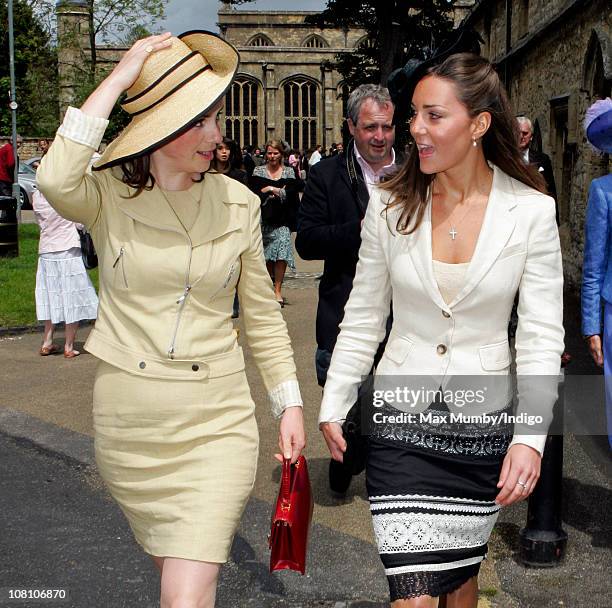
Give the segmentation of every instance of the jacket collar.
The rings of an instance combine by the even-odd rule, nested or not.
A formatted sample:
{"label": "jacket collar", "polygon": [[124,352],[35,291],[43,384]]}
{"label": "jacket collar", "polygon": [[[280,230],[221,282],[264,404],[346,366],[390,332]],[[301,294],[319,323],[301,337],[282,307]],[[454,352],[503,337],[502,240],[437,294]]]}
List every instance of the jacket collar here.
{"label": "jacket collar", "polygon": [[493,166],[494,173],[490,195],[482,226],[472,258],[466,273],[465,285],[450,303],[446,304],[440,292],[433,272],[432,245],[431,201],[429,202],[421,225],[414,234],[415,239],[414,246],[410,248],[410,254],[420,279],[435,303],[442,309],[452,308],[469,295],[490,269],[507,243],[514,229],[515,219],[511,211],[516,205],[516,196],[512,179],[497,167]]}
{"label": "jacket collar", "polygon": [[[247,205],[248,201],[241,186],[233,180],[214,174],[207,174],[202,182],[196,183],[183,195],[199,200],[199,213],[189,234],[194,247],[214,240],[241,227],[238,215],[238,205]],[[159,187],[155,186],[152,190],[134,198],[122,198],[118,205],[119,209],[132,219],[157,229],[184,234],[184,230],[172,210],[166,197]],[[132,193],[131,189],[126,188],[126,193]]]}
{"label": "jacket collar", "polygon": [[[346,153],[338,156],[338,163],[341,168],[340,174],[344,180],[351,194],[361,218],[365,216],[366,211],[369,200],[369,194],[361,166],[355,153],[356,147],[353,140],[348,145]],[[355,182],[353,185],[348,166],[350,162],[355,172]]]}

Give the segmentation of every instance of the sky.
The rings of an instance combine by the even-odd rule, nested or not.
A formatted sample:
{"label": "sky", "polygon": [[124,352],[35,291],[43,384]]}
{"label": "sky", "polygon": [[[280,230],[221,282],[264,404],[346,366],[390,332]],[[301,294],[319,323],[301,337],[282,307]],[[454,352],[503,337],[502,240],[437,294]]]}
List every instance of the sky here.
{"label": "sky", "polygon": [[[220,3],[216,0],[169,0],[166,9],[166,20],[162,27],[176,35],[192,29],[201,29],[218,32],[217,21],[217,13]],[[285,0],[258,0],[236,7],[238,10],[305,10],[320,11],[326,6],[326,0],[294,0],[290,3]]]}

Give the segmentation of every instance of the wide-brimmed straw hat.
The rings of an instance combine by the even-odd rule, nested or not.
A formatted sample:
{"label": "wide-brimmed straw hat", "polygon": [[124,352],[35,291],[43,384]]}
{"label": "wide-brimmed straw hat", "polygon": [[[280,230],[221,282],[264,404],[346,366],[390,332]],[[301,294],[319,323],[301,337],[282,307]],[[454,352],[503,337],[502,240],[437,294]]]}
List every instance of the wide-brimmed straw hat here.
{"label": "wide-brimmed straw hat", "polygon": [[201,117],[223,97],[235,76],[239,63],[239,55],[235,48],[217,35],[208,31],[194,30],[170,38],[171,46],[153,53],[146,59],[140,74],[134,84],[128,89],[126,98],[120,104],[131,116],[131,121],[119,136],[111,142],[92,168],[99,170],[118,164],[130,158],[148,153],[173,139]]}
{"label": "wide-brimmed straw hat", "polygon": [[612,153],[612,99],[608,98],[602,100],[598,100],[588,108],[585,118],[585,129],[587,137],[592,146],[604,153]]}

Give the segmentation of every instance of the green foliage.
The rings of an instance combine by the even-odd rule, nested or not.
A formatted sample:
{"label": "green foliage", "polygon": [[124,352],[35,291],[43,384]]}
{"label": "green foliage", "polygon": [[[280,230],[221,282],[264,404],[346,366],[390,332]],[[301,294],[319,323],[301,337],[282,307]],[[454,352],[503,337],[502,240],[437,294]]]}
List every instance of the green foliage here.
{"label": "green foliage", "polygon": [[[57,25],[55,17],[56,0],[13,0],[15,47],[16,99],[19,105],[17,113],[18,132],[28,136],[52,137],[57,129],[59,117],[57,65]],[[128,46],[137,39],[156,31],[156,24],[163,19],[167,0],[89,0],[94,15],[89,25],[98,44],[112,44]],[[9,134],[11,127],[11,114],[7,104],[10,88],[7,0],[0,0],[0,119],[0,134]],[[107,74],[99,70],[95,48],[87,64],[75,67],[73,72],[75,80],[75,104],[80,105]],[[111,116],[106,136],[113,137],[128,123],[128,115],[117,106]],[[64,39],[64,44],[72,41]]]}
{"label": "green foliage", "polygon": [[[448,36],[453,27],[451,15],[452,0],[327,0],[326,9],[320,13],[306,17],[306,22],[320,28],[328,27],[341,28],[360,28],[366,31],[368,39],[355,50],[337,55],[334,67],[340,72],[350,89],[362,84],[371,82],[385,84],[392,70],[404,65],[409,58],[424,58]],[[226,0],[229,5],[241,5],[254,0]]]}
{"label": "green foliage", "polygon": [[[0,327],[14,327],[37,324],[35,301],[35,288],[38,254],[39,229],[36,224],[20,224],[19,229],[19,257],[0,257]],[[98,268],[88,272],[97,291],[98,288]]]}
{"label": "green foliage", "polygon": [[[93,10],[93,29],[97,43],[112,44],[124,43],[128,40],[135,41],[140,36],[138,32],[147,34],[153,30],[156,24],[164,18],[166,4],[168,0],[88,0]],[[137,37],[132,38],[135,32]]]}
{"label": "green foliage", "polygon": [[[91,76],[88,72],[80,71],[76,74],[75,80],[74,93],[75,97],[73,103],[75,107],[80,107],[101,82],[108,76],[110,70],[97,70],[95,77]],[[109,123],[105,131],[104,140],[109,141],[115,138],[125,127],[129,123],[130,117],[121,107],[118,100],[113,109],[109,118]]]}
{"label": "green foliage", "polygon": [[128,30],[125,34],[122,39],[122,44],[127,47],[131,47],[134,43],[140,39],[150,36],[152,33],[149,29],[140,24],[138,24]]}
{"label": "green foliage", "polygon": [[384,85],[392,70],[405,64],[409,58],[424,58],[444,40],[452,30],[453,25],[450,13],[453,4],[448,0],[392,0],[385,2],[374,0],[327,0],[327,7],[322,13],[308,17],[306,21],[318,27],[363,28],[367,33],[367,40],[352,52],[339,54],[336,59],[336,67],[351,89],[365,82],[378,82]]}
{"label": "green foliage", "polygon": [[[20,133],[31,136],[52,136],[58,127],[57,84],[57,59],[56,50],[52,47],[49,35],[33,13],[31,7],[23,0],[13,0],[15,58],[16,100],[19,105],[17,113],[17,128]],[[9,134],[11,127],[11,113],[5,100],[9,98],[10,87],[8,13],[7,0],[0,0],[0,98],[2,102],[0,106],[0,133]]]}
{"label": "green foliage", "polygon": [[36,312],[34,294],[38,254],[39,230],[37,224],[21,224],[19,228],[19,257],[0,257],[0,327],[12,327],[36,324]]}

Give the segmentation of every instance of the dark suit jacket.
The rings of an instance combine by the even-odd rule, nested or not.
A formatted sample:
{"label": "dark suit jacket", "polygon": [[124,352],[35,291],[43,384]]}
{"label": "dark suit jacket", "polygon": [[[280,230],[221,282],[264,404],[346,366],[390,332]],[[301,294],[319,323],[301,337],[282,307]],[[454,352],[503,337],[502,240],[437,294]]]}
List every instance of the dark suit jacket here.
{"label": "dark suit jacket", "polygon": [[369,196],[359,165],[354,163],[359,176],[357,196],[352,190],[344,153],[321,161],[311,168],[302,200],[298,211],[296,249],[302,258],[307,260],[324,259],[324,271],[319,287],[319,299],[316,324],[317,347],[332,352],[344,313],[344,307],[351,291],[357,263],[360,244],[361,221],[365,215]]}
{"label": "dark suit jacket", "polygon": [[[530,150],[529,153],[529,164],[535,166],[542,175],[546,183],[548,192],[557,202],[557,196],[551,160],[546,154]],[[556,213],[557,225],[559,225],[559,217],[558,204],[556,204]]]}

